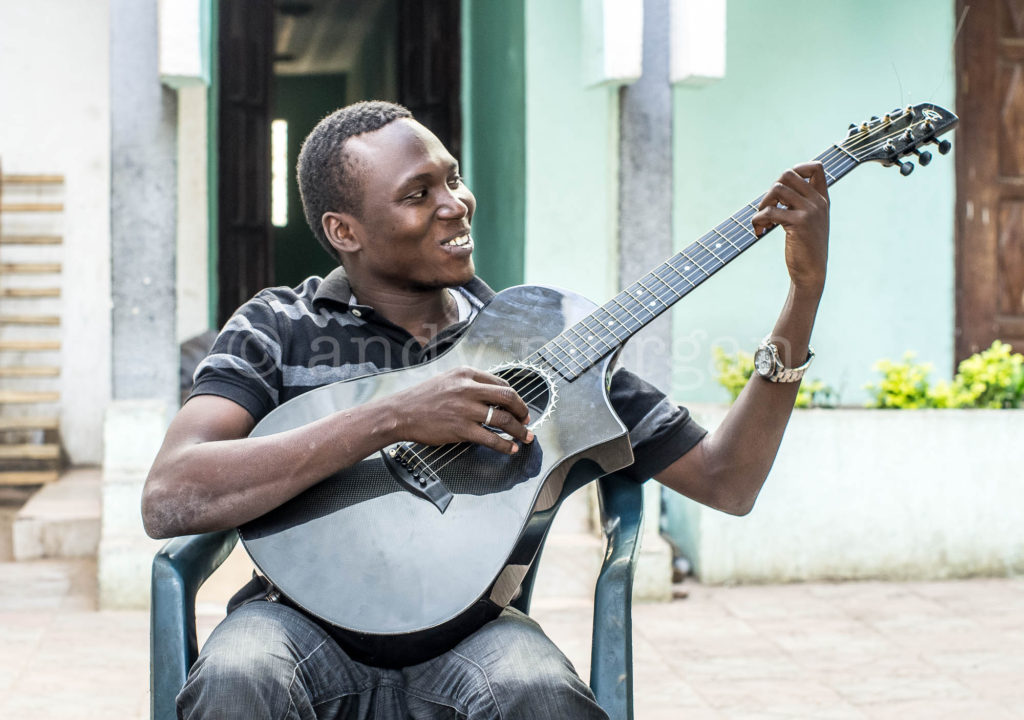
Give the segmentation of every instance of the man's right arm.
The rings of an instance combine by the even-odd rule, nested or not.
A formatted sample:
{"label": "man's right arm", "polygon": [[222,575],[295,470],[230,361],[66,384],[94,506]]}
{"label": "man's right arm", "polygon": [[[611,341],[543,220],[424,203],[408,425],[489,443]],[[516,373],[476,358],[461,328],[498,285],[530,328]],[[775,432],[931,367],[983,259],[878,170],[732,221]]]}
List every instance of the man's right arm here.
{"label": "man's right arm", "polygon": [[400,439],[434,445],[465,441],[479,443],[508,454],[517,450],[515,444],[481,427],[491,405],[504,409],[494,413],[491,425],[503,429],[522,443],[533,439],[524,426],[528,419],[526,406],[505,381],[483,372],[461,367],[398,394],[331,414],[309,424],[281,433],[253,438],[247,437],[256,423],[249,412],[231,400],[211,394],[192,397],[175,416],[147,478],[142,497],[143,522],[150,537],[163,538],[236,527],[275,508],[330,475],[356,463]]}

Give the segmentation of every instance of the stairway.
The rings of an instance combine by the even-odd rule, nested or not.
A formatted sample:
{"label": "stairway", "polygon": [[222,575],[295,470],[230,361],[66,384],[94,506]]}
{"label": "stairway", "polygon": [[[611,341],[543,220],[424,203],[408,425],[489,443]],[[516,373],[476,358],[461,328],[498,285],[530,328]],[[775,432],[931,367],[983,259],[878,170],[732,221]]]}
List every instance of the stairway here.
{"label": "stairway", "polygon": [[56,481],[61,464],[59,417],[60,389],[62,236],[64,181],[61,175],[4,174],[0,173],[0,486],[37,485]]}

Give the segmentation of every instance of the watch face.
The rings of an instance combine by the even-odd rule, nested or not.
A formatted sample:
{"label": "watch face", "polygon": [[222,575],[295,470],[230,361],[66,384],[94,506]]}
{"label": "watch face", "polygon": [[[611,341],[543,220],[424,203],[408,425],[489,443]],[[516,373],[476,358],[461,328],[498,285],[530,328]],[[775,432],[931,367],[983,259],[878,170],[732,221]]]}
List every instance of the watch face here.
{"label": "watch face", "polygon": [[775,366],[773,355],[768,347],[761,346],[757,350],[754,357],[755,367],[759,375],[767,377],[773,373]]}

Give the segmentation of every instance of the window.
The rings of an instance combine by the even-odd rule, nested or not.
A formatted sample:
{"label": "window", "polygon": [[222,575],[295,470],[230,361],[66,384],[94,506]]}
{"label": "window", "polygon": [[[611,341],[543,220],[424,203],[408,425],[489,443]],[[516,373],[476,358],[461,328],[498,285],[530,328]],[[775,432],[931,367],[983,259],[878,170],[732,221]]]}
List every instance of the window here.
{"label": "window", "polygon": [[288,225],[288,188],[287,184],[288,168],[287,146],[288,140],[288,120],[278,119],[271,122],[271,222],[274,227],[284,227]]}

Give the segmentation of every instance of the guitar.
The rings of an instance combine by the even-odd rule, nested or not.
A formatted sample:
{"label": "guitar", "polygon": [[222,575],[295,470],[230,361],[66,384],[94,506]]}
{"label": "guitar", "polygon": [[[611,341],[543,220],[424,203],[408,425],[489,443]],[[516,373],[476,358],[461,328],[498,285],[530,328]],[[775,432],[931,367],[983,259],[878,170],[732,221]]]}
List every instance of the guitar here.
{"label": "guitar", "polygon": [[[633,458],[626,430],[610,405],[607,390],[615,355],[631,336],[759,240],[750,225],[762,195],[600,307],[571,292],[540,286],[518,286],[499,293],[478,315],[453,347],[430,362],[326,385],[283,403],[257,424],[251,436],[263,436],[300,427],[336,411],[390,396],[459,365],[484,369],[507,380],[529,406],[535,440],[510,457],[468,442],[434,447],[408,442],[393,445],[326,479],[238,531],[253,562],[292,603],[328,624],[345,649],[359,660],[381,666],[408,666],[442,653],[497,615],[514,597],[563,498],[594,478],[630,465]],[[943,155],[951,145],[938,137],[956,126],[956,115],[926,102],[850,127],[848,135],[815,158],[823,164],[829,186],[863,163],[875,160],[909,174],[914,165],[899,158],[914,153],[922,166],[932,159],[924,144],[935,144]]]}

